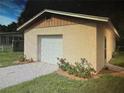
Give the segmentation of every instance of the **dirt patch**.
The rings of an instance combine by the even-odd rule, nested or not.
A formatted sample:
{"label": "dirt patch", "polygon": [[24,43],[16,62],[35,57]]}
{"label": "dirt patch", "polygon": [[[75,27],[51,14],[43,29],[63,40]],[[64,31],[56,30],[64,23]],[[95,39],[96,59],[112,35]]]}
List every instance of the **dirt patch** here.
{"label": "dirt patch", "polygon": [[105,74],[109,74],[114,76],[123,77],[124,77],[124,71],[115,71],[107,69],[105,69],[101,70],[98,74],[100,76],[104,75]]}
{"label": "dirt patch", "polygon": [[103,69],[97,74],[101,75],[99,74],[109,74],[117,72],[112,70],[107,69]]}
{"label": "dirt patch", "polygon": [[23,64],[34,63],[36,61],[26,61],[22,62],[18,61],[13,62],[16,64]]}
{"label": "dirt patch", "polygon": [[[56,71],[57,74],[64,76],[72,80],[89,80],[87,78],[81,78],[74,75],[68,74],[68,72],[67,71],[63,71],[63,70],[59,69]],[[98,76],[97,75],[93,75],[93,77],[91,77],[91,78],[98,78]],[[90,79],[90,78],[89,79]]]}
{"label": "dirt patch", "polygon": [[111,74],[114,76],[124,77],[124,71],[119,72],[113,73]]}
{"label": "dirt patch", "polygon": [[87,79],[77,77],[73,75],[67,74],[69,73],[60,69],[59,70],[55,72],[58,74],[64,76],[72,80],[85,80]]}
{"label": "dirt patch", "polygon": [[[98,74],[94,74],[91,78],[95,79],[100,77],[106,74],[110,74],[111,75],[120,77],[124,77],[124,71],[120,72],[114,71],[108,69],[105,69],[101,70]],[[64,76],[72,80],[89,80],[86,78],[81,78],[74,75],[68,74],[68,72],[66,71],[64,71],[60,69],[59,70],[55,72],[58,74]]]}

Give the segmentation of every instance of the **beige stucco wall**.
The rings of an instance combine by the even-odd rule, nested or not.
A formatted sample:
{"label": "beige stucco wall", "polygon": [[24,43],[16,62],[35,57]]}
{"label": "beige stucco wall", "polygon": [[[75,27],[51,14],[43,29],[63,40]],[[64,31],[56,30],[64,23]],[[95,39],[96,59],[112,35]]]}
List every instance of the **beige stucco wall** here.
{"label": "beige stucco wall", "polygon": [[67,59],[67,60],[73,64],[75,62],[79,62],[80,60],[80,58],[86,58],[93,66],[96,70],[96,60],[97,62],[96,54],[97,56],[96,49],[96,31],[96,24],[94,23],[87,23],[83,24],[68,25],[62,26],[51,27],[41,28],[35,28],[35,27],[29,30],[25,31],[24,38],[24,45],[25,43],[24,53],[27,57],[28,58],[32,58],[37,61],[38,59],[38,36],[45,35],[63,35],[63,57]]}
{"label": "beige stucco wall", "polygon": [[[103,68],[105,64],[111,60],[113,52],[115,51],[116,47],[116,37],[114,31],[110,28],[111,27],[107,25],[109,24],[101,24],[103,23],[97,25],[97,70],[99,71]],[[106,60],[105,57],[105,37],[106,39]]]}
{"label": "beige stucco wall", "polygon": [[[72,64],[76,62],[80,62],[80,58],[86,58],[88,62],[92,64],[92,65],[96,70],[98,72],[103,68],[106,62],[110,61],[111,57],[112,59],[112,54],[115,50],[116,46],[116,40],[114,35],[115,35],[112,30],[107,24],[107,23],[98,23],[86,20],[80,20],[64,18],[55,17],[51,17],[51,19],[48,19],[44,21],[39,21],[39,23],[35,24],[31,27],[25,31],[24,38],[24,53],[28,59],[31,58],[32,58],[37,61],[39,61],[40,52],[39,45],[40,40],[39,38],[43,35],[62,35],[63,37],[63,57],[67,59],[68,61],[72,63]],[[106,60],[105,57],[105,36],[106,38],[106,43],[107,41],[106,48]]]}
{"label": "beige stucco wall", "polygon": [[103,27],[103,25],[102,24],[98,24],[97,27],[97,70],[98,72],[104,67],[105,63],[105,53],[104,55],[105,51],[104,49],[105,49],[104,45],[105,47],[105,34],[104,36],[105,33]]}
{"label": "beige stucco wall", "polygon": [[105,33],[107,44],[106,46],[107,50],[106,49],[107,53],[106,56],[107,54],[106,62],[109,62],[111,60],[113,52],[115,51],[116,47],[116,38],[114,32],[112,31],[113,30],[108,27],[105,27]]}

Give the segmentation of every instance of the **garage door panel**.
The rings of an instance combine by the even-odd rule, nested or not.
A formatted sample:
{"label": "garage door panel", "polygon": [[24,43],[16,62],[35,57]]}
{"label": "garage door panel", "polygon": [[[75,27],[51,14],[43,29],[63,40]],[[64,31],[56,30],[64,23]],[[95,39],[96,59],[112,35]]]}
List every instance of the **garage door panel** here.
{"label": "garage door panel", "polygon": [[63,50],[63,49],[62,45],[63,47],[62,42],[62,36],[44,36],[46,37],[42,37],[41,40],[41,61],[46,62],[53,64],[57,64],[57,57],[62,57],[63,53],[62,54]]}

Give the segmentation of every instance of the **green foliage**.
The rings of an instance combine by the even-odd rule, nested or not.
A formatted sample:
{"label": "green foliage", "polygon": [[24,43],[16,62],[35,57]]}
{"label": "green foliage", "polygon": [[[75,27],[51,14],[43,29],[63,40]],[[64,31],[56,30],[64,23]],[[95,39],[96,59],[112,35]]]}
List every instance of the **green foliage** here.
{"label": "green foliage", "polygon": [[69,74],[75,74],[76,72],[75,66],[71,65],[69,65],[69,68],[67,70]]}
{"label": "green foliage", "polygon": [[17,28],[17,23],[13,22],[11,23],[7,26],[3,25],[0,25],[0,32],[15,32]]}
{"label": "green foliage", "polygon": [[25,55],[21,55],[18,60],[20,62],[30,62],[28,63],[33,62],[34,62],[33,58],[27,59]]}
{"label": "green foliage", "polygon": [[59,66],[62,70],[67,71],[68,69],[69,67],[70,69],[70,66],[68,62],[64,62],[66,61],[66,59],[60,58],[57,59],[61,62],[57,64],[59,65]]}
{"label": "green foliage", "polygon": [[56,74],[54,73],[51,74],[39,77],[30,81],[25,82],[20,84],[0,90],[0,93],[124,93],[124,78],[118,77],[116,77],[105,75],[96,79],[82,80],[71,80],[64,77]]}
{"label": "green foliage", "polygon": [[14,62],[16,61],[21,57],[19,56],[23,56],[23,52],[0,52],[0,65],[3,67],[13,65],[17,64]]}
{"label": "green foliage", "polygon": [[18,60],[20,61],[18,62],[22,62],[26,61],[26,56],[22,55],[21,55]]}
{"label": "green foliage", "polygon": [[68,72],[70,74],[72,74],[76,76],[86,78],[90,78],[93,72],[95,72],[95,71],[88,62],[85,58],[81,58],[81,62],[76,62],[75,65],[70,65],[69,62],[66,62],[66,59],[60,58],[58,58],[59,62],[58,64],[61,69]]}
{"label": "green foliage", "polygon": [[13,22],[7,26],[7,30],[8,32],[12,32],[16,31],[17,27],[17,23]]}
{"label": "green foliage", "polygon": [[124,52],[116,52],[116,53],[112,59],[111,59],[110,63],[118,66],[124,67]]}
{"label": "green foliage", "polygon": [[3,25],[0,24],[0,32],[4,32],[5,31],[6,33],[7,29],[7,26]]}

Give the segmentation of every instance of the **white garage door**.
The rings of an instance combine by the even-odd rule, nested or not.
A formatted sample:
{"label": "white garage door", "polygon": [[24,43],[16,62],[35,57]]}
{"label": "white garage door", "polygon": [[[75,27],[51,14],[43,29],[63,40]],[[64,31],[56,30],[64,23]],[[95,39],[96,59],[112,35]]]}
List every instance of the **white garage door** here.
{"label": "white garage door", "polygon": [[58,60],[57,61],[57,57],[62,57],[63,53],[63,49],[62,36],[43,36],[41,39],[41,61],[44,62],[50,63],[53,64],[57,64]]}

